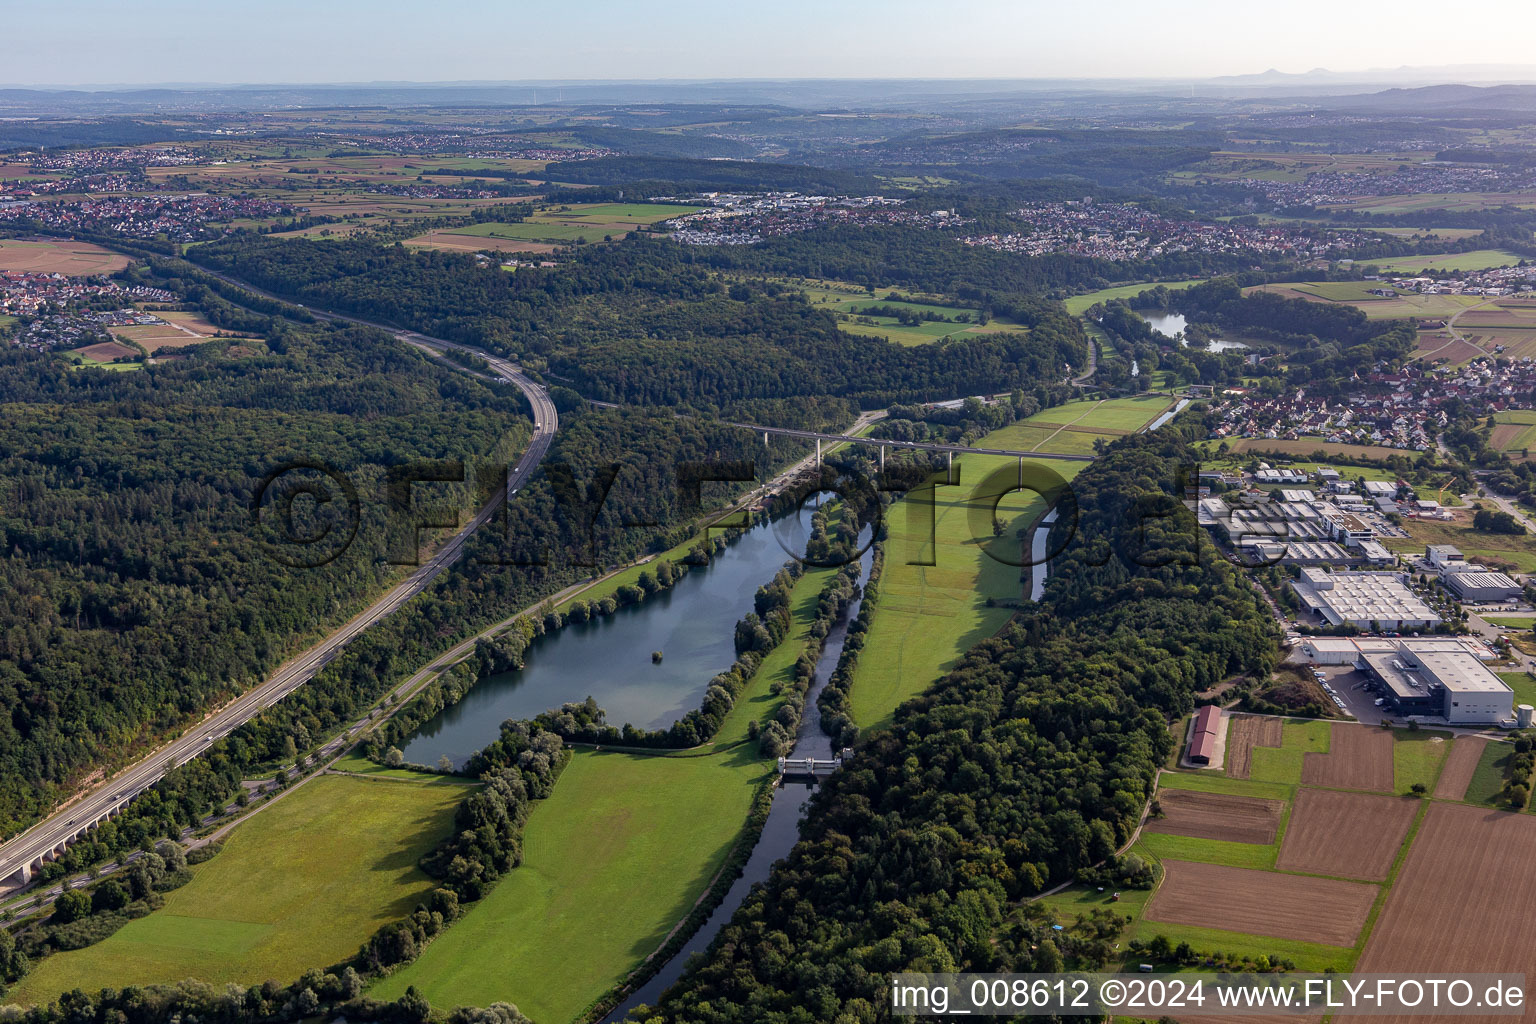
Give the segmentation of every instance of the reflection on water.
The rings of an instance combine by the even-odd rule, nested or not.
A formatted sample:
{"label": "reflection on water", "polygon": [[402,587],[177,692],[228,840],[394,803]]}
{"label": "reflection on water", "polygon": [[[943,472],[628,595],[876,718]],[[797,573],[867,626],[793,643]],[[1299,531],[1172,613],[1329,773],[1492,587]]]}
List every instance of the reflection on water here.
{"label": "reflection on water", "polygon": [[[643,1003],[653,1006],[661,994],[681,977],[691,956],[704,950],[745,899],[753,885],[766,879],[774,863],[787,855],[798,840],[800,823],[815,786],[799,780],[780,783],[759,839],[742,871],[720,904],[690,940],[652,979],[638,989],[605,1018],[604,1024],[620,1021],[631,1009]],[[848,624],[857,616],[862,597],[862,591],[839,622],[829,632],[806,699],[806,708],[791,757],[833,758],[832,739],[821,732],[816,699],[835,668],[845,643]],[[868,550],[860,558],[861,580],[867,579],[873,556]],[[867,529],[860,544],[868,541]]]}
{"label": "reflection on water", "polygon": [[[1180,335],[1187,327],[1187,320],[1182,314],[1169,313],[1141,313],[1142,318],[1149,324],[1154,331],[1170,339]],[[1215,352],[1246,349],[1247,345],[1241,342],[1225,340],[1218,338],[1209,342],[1205,349]]]}

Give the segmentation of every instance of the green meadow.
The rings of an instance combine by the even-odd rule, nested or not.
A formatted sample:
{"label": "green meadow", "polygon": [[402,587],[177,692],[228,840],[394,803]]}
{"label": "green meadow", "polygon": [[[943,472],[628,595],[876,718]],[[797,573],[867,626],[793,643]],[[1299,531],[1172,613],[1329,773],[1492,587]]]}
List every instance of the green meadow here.
{"label": "green meadow", "polygon": [[406,782],[322,775],[283,796],[232,832],[220,854],[193,869],[193,880],[167,895],[164,909],[132,922],[99,944],[45,958],[5,999],[20,1004],[47,1001],[69,990],[174,982],[191,976],[213,984],[293,980],[311,966],[334,964],[351,956],[379,927],[406,916],[433,886],[416,861],[449,832],[454,810],[471,784],[457,781]]}

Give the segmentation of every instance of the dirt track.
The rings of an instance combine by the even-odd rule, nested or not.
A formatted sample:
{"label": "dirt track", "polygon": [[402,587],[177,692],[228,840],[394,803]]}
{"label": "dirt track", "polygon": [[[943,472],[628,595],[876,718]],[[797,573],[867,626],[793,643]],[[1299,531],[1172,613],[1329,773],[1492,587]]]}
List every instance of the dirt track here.
{"label": "dirt track", "polygon": [[1157,800],[1167,816],[1149,821],[1145,827],[1149,831],[1244,843],[1267,844],[1273,842],[1284,806],[1280,801],[1176,789],[1159,790]]}
{"label": "dirt track", "polygon": [[1468,787],[1487,742],[1483,737],[1461,736],[1455,739],[1445,761],[1434,795],[1436,799],[1460,801],[1464,798]]}
{"label": "dirt track", "polygon": [[1393,738],[1390,731],[1347,723],[1335,723],[1331,729],[1330,751],[1326,754],[1310,752],[1303,756],[1302,784],[1334,788],[1392,792],[1394,783],[1393,760]]}
{"label": "dirt track", "polygon": [[[1536,815],[1439,802],[1432,804],[1356,968],[1358,972],[1420,973],[1461,971],[1522,973],[1536,978]],[[1371,1016],[1369,1021],[1420,1024],[1511,1021],[1520,1018],[1485,1016]]]}
{"label": "dirt track", "polygon": [[1395,858],[1422,801],[1395,796],[1300,788],[1275,866],[1286,870],[1374,881],[1385,881]]}
{"label": "dirt track", "polygon": [[1227,775],[1233,778],[1246,779],[1250,777],[1253,746],[1279,747],[1282,742],[1282,721],[1278,718],[1247,715],[1232,715],[1227,742],[1225,767]]}
{"label": "dirt track", "polygon": [[1374,885],[1191,862],[1164,860],[1165,877],[1145,913],[1146,919],[1348,947],[1355,942],[1378,889]]}

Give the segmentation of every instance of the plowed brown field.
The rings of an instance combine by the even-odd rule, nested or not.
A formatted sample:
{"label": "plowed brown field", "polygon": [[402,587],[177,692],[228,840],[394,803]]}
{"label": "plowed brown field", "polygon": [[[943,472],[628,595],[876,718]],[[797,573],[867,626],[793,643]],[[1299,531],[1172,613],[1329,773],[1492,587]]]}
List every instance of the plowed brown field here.
{"label": "plowed brown field", "polygon": [[[1487,972],[1536,974],[1536,815],[1496,811],[1471,805],[1432,803],[1355,970],[1362,973]],[[1370,1021],[1420,1024],[1510,1021],[1519,1018],[1484,1016],[1371,1016]]]}
{"label": "plowed brown field", "polygon": [[1375,881],[1385,881],[1420,804],[1420,800],[1394,796],[1300,788],[1275,866],[1286,870]]}
{"label": "plowed brown field", "polygon": [[1455,739],[1445,761],[1434,795],[1437,800],[1463,800],[1487,741],[1481,737],[1461,736]]}
{"label": "plowed brown field", "polygon": [[1146,910],[1145,919],[1347,947],[1354,945],[1378,889],[1367,884],[1200,863],[1164,860],[1165,877]]}
{"label": "plowed brown field", "polygon": [[1277,718],[1246,715],[1232,715],[1230,719],[1230,724],[1225,755],[1226,761],[1225,766],[1227,775],[1233,778],[1246,779],[1250,777],[1253,746],[1279,747],[1282,742],[1282,721]]}
{"label": "plowed brown field", "polygon": [[1167,833],[1234,842],[1265,844],[1273,842],[1283,808],[1281,801],[1187,790],[1165,789],[1158,792],[1158,800],[1166,817],[1149,821],[1146,826],[1147,831]]}
{"label": "plowed brown field", "polygon": [[1302,783],[1334,788],[1391,792],[1394,784],[1393,739],[1390,731],[1346,723],[1335,723],[1331,729],[1330,751],[1326,754],[1310,752],[1303,756]]}

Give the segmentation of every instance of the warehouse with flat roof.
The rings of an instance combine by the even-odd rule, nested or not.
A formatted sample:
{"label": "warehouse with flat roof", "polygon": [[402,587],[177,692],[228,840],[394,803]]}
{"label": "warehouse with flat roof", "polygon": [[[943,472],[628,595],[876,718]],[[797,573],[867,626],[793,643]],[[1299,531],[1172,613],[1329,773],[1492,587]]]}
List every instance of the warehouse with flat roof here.
{"label": "warehouse with flat roof", "polygon": [[1451,641],[1428,641],[1412,645],[1398,644],[1392,651],[1366,651],[1362,656],[1369,674],[1385,691],[1386,696],[1399,714],[1439,717],[1452,725],[1489,725],[1513,718],[1513,695],[1510,687],[1465,647]]}
{"label": "warehouse with flat roof", "polygon": [[1470,603],[1481,603],[1517,599],[1523,592],[1523,587],[1503,572],[1471,570],[1445,573],[1441,579],[1460,600]]}
{"label": "warehouse with flat roof", "polygon": [[1304,606],[1334,626],[1349,624],[1368,630],[1418,630],[1434,628],[1443,620],[1411,590],[1406,575],[1394,572],[1345,571],[1331,573],[1318,568],[1309,567],[1301,569],[1300,578],[1291,583]]}

